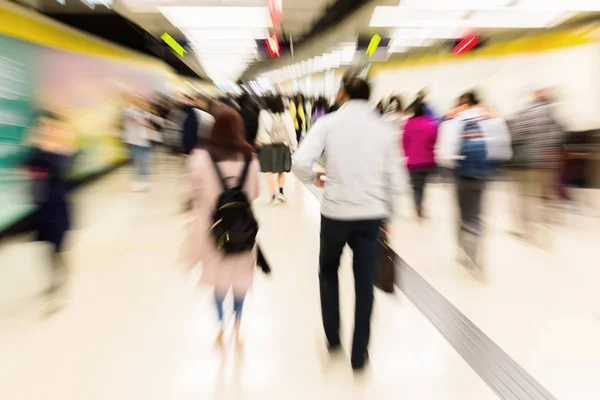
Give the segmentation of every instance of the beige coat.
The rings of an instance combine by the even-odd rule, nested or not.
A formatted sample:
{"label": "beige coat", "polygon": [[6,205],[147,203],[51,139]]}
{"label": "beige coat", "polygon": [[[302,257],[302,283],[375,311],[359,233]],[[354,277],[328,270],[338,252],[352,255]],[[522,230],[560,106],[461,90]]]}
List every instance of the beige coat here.
{"label": "beige coat", "polygon": [[[186,260],[189,266],[193,266],[201,262],[203,270],[202,277],[202,282],[214,286],[219,293],[226,293],[232,286],[235,295],[244,295],[251,285],[256,264],[256,247],[251,253],[226,257],[218,251],[208,230],[212,223],[212,214],[218,198],[223,189],[207,151],[198,149],[193,151],[188,160],[189,175],[188,180],[187,198],[194,202],[193,211],[194,219],[189,225],[189,230],[186,245]],[[251,163],[244,189],[250,202],[254,200],[259,196],[259,164],[255,156]],[[241,160],[220,162],[219,166],[224,177],[239,178],[245,163]],[[229,185],[234,185],[237,181],[230,179]]]}

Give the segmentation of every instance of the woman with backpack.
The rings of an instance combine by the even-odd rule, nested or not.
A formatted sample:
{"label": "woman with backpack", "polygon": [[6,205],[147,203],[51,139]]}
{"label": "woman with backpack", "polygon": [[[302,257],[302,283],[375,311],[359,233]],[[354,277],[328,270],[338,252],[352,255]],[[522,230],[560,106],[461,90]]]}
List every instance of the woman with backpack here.
{"label": "woman with backpack", "polygon": [[221,344],[226,323],[224,318],[223,303],[230,289],[233,293],[235,320],[235,334],[238,339],[245,296],[252,283],[257,260],[256,235],[258,229],[252,214],[250,204],[259,196],[259,164],[254,154],[254,148],[245,141],[243,121],[238,113],[226,105],[215,103],[209,109],[215,120],[211,136],[200,142],[188,159],[189,179],[185,200],[193,203],[194,220],[191,224],[186,249],[187,266],[192,267],[201,261],[203,267],[202,282],[215,288],[215,303],[220,324],[217,342]]}
{"label": "woman with backpack", "polygon": [[297,150],[298,145],[294,123],[290,114],[285,110],[283,101],[280,96],[272,96],[267,98],[266,103],[266,109],[261,111],[259,115],[259,122],[257,138],[257,146],[259,149],[259,156],[261,171],[268,174],[269,187],[272,195],[272,199],[271,203],[275,206],[285,201],[284,195],[285,173],[291,172],[292,160],[292,153]]}

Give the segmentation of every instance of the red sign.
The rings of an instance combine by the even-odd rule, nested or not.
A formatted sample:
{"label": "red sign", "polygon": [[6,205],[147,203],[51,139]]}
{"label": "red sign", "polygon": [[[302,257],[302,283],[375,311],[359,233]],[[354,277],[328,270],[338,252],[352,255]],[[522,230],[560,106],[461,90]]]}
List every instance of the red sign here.
{"label": "red sign", "polygon": [[280,57],[280,46],[275,32],[266,38],[265,43],[266,41],[267,48],[271,57]]}
{"label": "red sign", "polygon": [[282,15],[282,0],[269,0],[268,5],[268,7],[272,22],[274,28],[278,27],[281,21]]}
{"label": "red sign", "polygon": [[465,54],[467,52],[479,43],[477,35],[470,34],[464,39],[453,49],[453,53],[458,56],[459,55]]}

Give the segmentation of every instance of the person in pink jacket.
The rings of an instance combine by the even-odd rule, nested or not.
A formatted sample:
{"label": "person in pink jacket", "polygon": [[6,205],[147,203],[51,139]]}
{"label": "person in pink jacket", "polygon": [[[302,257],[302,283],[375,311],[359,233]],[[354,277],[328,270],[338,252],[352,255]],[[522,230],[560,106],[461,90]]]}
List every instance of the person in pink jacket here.
{"label": "person in pink jacket", "polygon": [[225,326],[223,311],[223,303],[229,291],[233,292],[235,318],[235,334],[238,338],[244,300],[247,292],[252,284],[257,255],[256,245],[252,251],[233,255],[226,255],[218,250],[209,229],[213,223],[212,217],[218,198],[223,191],[221,182],[212,163],[211,155],[215,160],[222,174],[232,186],[236,184],[249,156],[251,161],[243,190],[250,202],[259,197],[259,163],[254,153],[254,148],[245,141],[243,121],[237,112],[228,106],[218,103],[210,107],[210,112],[215,121],[210,138],[203,142],[188,157],[189,179],[186,200],[192,200],[194,220],[190,223],[186,246],[186,263],[190,268],[201,262],[203,270],[202,282],[215,288],[215,303],[221,327],[216,341],[221,345]]}
{"label": "person in pink jacket", "polygon": [[417,100],[411,106],[412,116],[405,122],[402,138],[402,146],[406,157],[407,167],[409,171],[417,215],[421,218],[423,217],[423,209],[424,187],[428,177],[435,172],[436,168],[434,150],[437,137],[438,127],[436,120],[432,117],[426,114],[426,110],[424,105],[421,101]]}

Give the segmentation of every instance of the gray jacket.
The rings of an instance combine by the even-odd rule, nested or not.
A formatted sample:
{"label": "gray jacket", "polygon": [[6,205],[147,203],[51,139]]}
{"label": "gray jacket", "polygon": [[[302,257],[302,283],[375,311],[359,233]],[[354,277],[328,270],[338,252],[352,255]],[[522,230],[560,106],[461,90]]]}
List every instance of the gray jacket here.
{"label": "gray jacket", "polygon": [[512,137],[512,142],[514,155],[510,165],[519,168],[537,169],[544,168],[556,168],[560,162],[560,152],[564,139],[564,131],[554,118],[552,111],[552,105],[550,101],[541,98],[533,101],[531,105],[521,111],[515,119],[509,122],[509,126]]}
{"label": "gray jacket", "polygon": [[338,220],[353,220],[386,219],[392,217],[396,195],[403,189],[406,182],[405,166],[400,156],[400,148],[399,135],[396,129],[379,115],[367,101],[359,100],[351,100],[334,113],[321,117],[308,133],[294,158],[293,171],[304,184],[313,184],[316,177],[314,170],[316,163],[321,162],[326,169],[327,179],[325,186],[321,211],[325,217]]}

